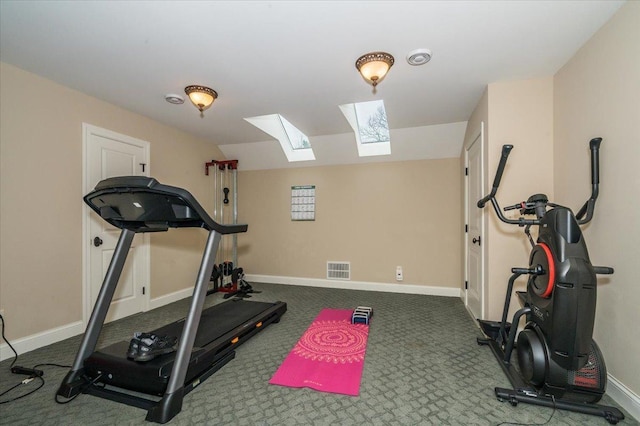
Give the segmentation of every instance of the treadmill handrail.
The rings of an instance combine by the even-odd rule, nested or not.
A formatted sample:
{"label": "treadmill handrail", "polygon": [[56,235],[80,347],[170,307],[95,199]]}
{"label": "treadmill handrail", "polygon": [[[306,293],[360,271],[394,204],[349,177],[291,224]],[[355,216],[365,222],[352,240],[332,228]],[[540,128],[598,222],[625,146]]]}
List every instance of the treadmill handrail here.
{"label": "treadmill handrail", "polygon": [[87,205],[106,221],[121,229],[128,229],[137,233],[166,231],[170,228],[199,227],[215,231],[221,234],[233,234],[247,231],[248,225],[244,224],[222,225],[213,220],[190,192],[182,188],[161,184],[154,178],[142,176],[120,176],[105,179],[99,182],[93,190],[83,198]]}

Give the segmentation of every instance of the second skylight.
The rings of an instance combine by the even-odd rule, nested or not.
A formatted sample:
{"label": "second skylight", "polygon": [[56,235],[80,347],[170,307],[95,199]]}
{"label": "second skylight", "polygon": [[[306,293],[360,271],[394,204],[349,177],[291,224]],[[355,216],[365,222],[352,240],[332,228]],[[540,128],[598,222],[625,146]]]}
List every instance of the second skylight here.
{"label": "second skylight", "polygon": [[366,102],[340,105],[341,110],[354,131],[356,139],[358,152],[359,156],[367,156],[388,155],[391,153],[390,144],[390,135],[385,108],[382,100]]}

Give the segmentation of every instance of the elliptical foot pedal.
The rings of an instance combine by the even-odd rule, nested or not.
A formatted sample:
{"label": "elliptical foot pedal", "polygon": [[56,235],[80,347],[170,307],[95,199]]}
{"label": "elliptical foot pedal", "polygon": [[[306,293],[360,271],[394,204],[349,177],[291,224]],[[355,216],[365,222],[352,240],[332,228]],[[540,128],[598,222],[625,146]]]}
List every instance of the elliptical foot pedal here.
{"label": "elliptical foot pedal", "polygon": [[[478,323],[482,331],[488,338],[493,340],[497,340],[500,335],[501,322],[497,321],[483,320],[478,320]],[[511,327],[511,323],[507,322],[505,324],[505,334],[508,335]]]}

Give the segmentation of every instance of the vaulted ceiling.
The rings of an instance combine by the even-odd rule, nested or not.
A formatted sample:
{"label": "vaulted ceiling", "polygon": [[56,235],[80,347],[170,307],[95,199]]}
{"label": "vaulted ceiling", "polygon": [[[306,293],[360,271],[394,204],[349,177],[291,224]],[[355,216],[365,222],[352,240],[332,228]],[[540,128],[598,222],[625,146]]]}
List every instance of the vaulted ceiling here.
{"label": "vaulted ceiling", "polygon": [[[326,140],[328,135],[343,135],[352,132],[338,105],[383,98],[393,139],[396,130],[466,122],[488,83],[553,75],[624,2],[620,1],[192,1],[4,1],[0,2],[0,60],[127,109],[200,136],[242,155],[244,144],[270,142],[277,151],[280,145],[242,118],[279,113],[313,140]],[[360,55],[374,51],[385,51],[395,56],[395,63],[375,94],[353,65]],[[211,87],[220,95],[203,117],[187,100],[182,106],[165,102],[165,94],[184,94],[184,87],[195,83]],[[420,67],[406,63],[407,53],[420,47],[432,50],[432,61]]]}

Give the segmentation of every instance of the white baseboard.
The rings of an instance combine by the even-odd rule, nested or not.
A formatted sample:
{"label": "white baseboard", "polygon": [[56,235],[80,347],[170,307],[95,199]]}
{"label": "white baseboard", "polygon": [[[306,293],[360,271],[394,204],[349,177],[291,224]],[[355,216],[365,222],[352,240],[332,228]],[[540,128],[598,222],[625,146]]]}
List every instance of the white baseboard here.
{"label": "white baseboard", "polygon": [[[84,332],[84,326],[81,320],[69,324],[51,329],[12,341],[11,344],[18,354],[22,354],[63,340],[75,336]],[[5,343],[0,344],[0,361],[11,358],[15,355],[10,347]]]}
{"label": "white baseboard", "polygon": [[258,282],[280,284],[305,286],[342,289],[360,290],[412,294],[428,295],[452,297],[462,297],[461,288],[427,286],[411,284],[382,283],[342,280],[335,280],[293,277],[264,275],[246,274],[245,276],[248,282]]}
{"label": "white baseboard", "polygon": [[614,377],[609,374],[607,375],[608,380],[606,394],[617,402],[626,411],[637,420],[640,420],[640,397],[632,391],[626,386]]}
{"label": "white baseboard", "polygon": [[165,295],[149,300],[149,306],[148,310],[152,310],[166,305],[183,299],[189,297],[193,295],[194,287],[189,287],[184,289]]}

